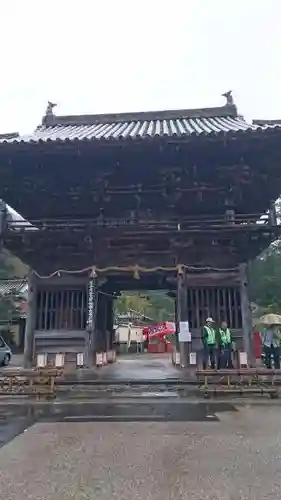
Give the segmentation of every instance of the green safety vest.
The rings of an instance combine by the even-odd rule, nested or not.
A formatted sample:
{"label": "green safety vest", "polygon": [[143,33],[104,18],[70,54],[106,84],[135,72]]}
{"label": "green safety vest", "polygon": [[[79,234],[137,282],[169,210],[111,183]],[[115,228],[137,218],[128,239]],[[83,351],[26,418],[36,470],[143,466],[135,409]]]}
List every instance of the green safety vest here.
{"label": "green safety vest", "polygon": [[221,344],[225,346],[226,345],[231,343],[231,333],[229,329],[224,330],[220,328],[219,331],[221,342]]}
{"label": "green safety vest", "polygon": [[204,328],[207,333],[207,344],[210,345],[215,345],[216,343],[216,336],[215,329],[207,326],[204,326]]}

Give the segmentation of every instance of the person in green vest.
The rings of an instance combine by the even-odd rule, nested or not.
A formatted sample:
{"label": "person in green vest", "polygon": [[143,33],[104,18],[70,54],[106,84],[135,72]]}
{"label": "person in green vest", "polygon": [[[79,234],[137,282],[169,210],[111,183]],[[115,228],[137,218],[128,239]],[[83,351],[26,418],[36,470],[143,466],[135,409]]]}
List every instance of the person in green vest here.
{"label": "person in green vest", "polygon": [[215,370],[216,364],[216,332],[214,326],[214,321],[210,316],[206,320],[205,324],[202,328],[201,334],[203,346],[203,369],[206,369],[210,361],[211,368]]}
{"label": "person in green vest", "polygon": [[218,369],[223,368],[227,368],[231,369],[233,366],[231,354],[232,350],[232,335],[230,329],[229,329],[226,321],[223,321],[218,331],[218,346],[219,350],[218,355]]}

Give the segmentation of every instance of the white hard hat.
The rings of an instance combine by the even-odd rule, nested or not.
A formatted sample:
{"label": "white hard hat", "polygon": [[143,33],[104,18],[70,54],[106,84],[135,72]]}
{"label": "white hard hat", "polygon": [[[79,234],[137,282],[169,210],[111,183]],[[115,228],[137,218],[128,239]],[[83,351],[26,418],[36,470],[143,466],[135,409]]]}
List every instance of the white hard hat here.
{"label": "white hard hat", "polygon": [[206,319],[206,323],[214,323],[214,322],[213,318],[209,317]]}

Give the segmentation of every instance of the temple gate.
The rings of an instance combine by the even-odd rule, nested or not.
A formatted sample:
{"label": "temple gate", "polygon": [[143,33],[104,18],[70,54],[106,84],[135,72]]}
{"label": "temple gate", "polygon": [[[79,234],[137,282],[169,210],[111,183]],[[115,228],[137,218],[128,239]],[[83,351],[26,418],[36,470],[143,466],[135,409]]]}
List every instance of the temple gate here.
{"label": "temple gate", "polygon": [[246,123],[238,113],[230,94],[226,94],[227,104],[216,108],[104,115],[58,116],[54,114],[54,104],[50,103],[40,126],[31,135],[6,137],[0,141],[0,197],[24,217],[26,221],[13,221],[2,203],[0,231],[3,244],[31,268],[29,284],[29,312],[26,331],[25,364],[31,365],[38,354],[46,354],[51,359],[60,352],[68,363],[77,362],[77,354],[88,367],[95,363],[97,353],[111,352],[113,343],[113,303],[119,292],[125,290],[165,290],[176,297],[179,322],[188,320],[192,331],[192,345],[187,345],[187,350],[199,348],[199,329],[206,317],[211,315],[218,321],[226,319],[240,343],[242,338],[247,352],[251,357],[251,316],[247,282],[247,262],[254,258],[281,233],[274,208],[274,201],[279,196],[281,187],[280,150],[281,127]]}

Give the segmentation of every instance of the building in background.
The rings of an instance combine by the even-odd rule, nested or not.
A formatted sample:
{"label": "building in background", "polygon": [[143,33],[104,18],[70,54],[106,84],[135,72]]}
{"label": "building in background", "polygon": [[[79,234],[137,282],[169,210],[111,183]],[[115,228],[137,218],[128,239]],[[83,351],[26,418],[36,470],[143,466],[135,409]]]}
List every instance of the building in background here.
{"label": "building in background", "polygon": [[10,280],[0,280],[0,328],[1,334],[11,346],[14,351],[23,352],[24,348],[24,342],[25,328],[27,313],[28,281],[25,279],[12,279]]}

